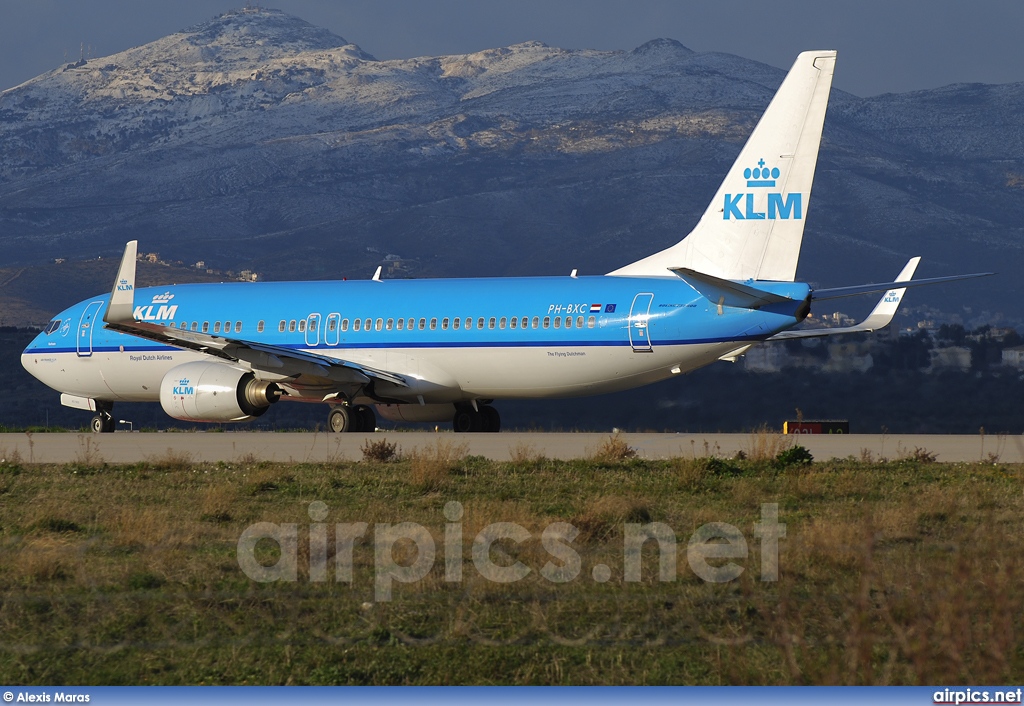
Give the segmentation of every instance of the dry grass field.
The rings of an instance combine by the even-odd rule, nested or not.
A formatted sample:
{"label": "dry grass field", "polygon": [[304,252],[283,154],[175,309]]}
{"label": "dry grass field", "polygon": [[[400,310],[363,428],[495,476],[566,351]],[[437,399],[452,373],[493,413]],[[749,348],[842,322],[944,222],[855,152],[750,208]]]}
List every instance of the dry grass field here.
{"label": "dry grass field", "polygon": [[[900,460],[813,463],[774,439],[754,437],[745,459],[687,458],[656,462],[640,460],[613,438],[586,459],[555,462],[518,447],[504,464],[468,456],[455,441],[440,441],[434,450],[405,456],[396,438],[364,447],[364,461],[314,465],[269,464],[250,459],[218,464],[195,464],[185,452],[165,452],[142,464],[113,466],[91,457],[63,466],[31,465],[1,452],[0,475],[0,682],[17,684],[803,684],[1014,683],[1024,679],[1024,467],[999,464],[937,464],[922,449]],[[415,581],[393,581],[391,600],[377,600],[375,532],[403,521],[424,527],[437,551],[431,569]],[[258,522],[296,525],[296,581],[257,582],[242,572],[237,556],[243,531]],[[687,543],[698,527],[715,522],[732,524],[744,536],[747,552],[707,563],[743,569],[737,578],[719,583],[704,582],[690,564]],[[626,526],[663,522],[677,537],[674,574],[665,581],[655,541],[643,544],[640,581],[628,579],[624,554]],[[504,584],[485,578],[473,556],[474,536],[498,521],[520,525],[529,537],[495,541],[487,555],[496,567],[526,566],[527,576]],[[753,528],[771,502],[787,529],[779,543],[778,581],[761,581],[763,544]],[[568,522],[578,534],[558,540],[579,557],[579,574],[564,583],[545,578],[562,565],[541,534]],[[262,539],[254,556],[264,566],[281,566],[289,547]],[[368,523],[362,540],[347,548],[334,528],[337,523]],[[416,566],[417,549],[402,539],[388,555],[400,566]],[[340,580],[335,570],[351,555],[351,580]],[[445,518],[450,501],[461,504],[461,517]]]}

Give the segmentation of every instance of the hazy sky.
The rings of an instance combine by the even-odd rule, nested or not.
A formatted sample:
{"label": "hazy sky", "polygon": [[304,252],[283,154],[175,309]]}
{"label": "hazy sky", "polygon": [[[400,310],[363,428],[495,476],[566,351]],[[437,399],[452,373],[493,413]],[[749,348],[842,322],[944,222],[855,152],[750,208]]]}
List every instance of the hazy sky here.
{"label": "hazy sky", "polygon": [[[530,40],[565,48],[631,49],[653,38],[670,37],[697,51],[724,51],[787,69],[798,52],[805,49],[838,49],[839,53],[835,86],[861,96],[934,87],[959,82],[1002,83],[1024,81],[1024,0],[860,0],[842,3],[831,0],[368,0],[268,0],[261,5],[278,8],[333,31],[381,59],[470,52]],[[160,3],[131,0],[0,0],[0,89],[9,88],[77,57],[81,44],[90,45],[93,56],[103,56],[153,40],[244,4],[244,0],[172,0]]]}

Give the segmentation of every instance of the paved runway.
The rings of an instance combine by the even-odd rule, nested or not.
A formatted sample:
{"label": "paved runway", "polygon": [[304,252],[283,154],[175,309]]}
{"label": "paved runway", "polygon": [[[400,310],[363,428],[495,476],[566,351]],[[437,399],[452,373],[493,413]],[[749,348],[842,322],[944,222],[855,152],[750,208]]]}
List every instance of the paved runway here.
{"label": "paved runway", "polygon": [[[234,462],[250,459],[283,462],[320,462],[362,459],[361,447],[367,437],[397,442],[403,452],[431,447],[440,441],[468,445],[468,453],[506,462],[515,453],[561,459],[589,457],[611,435],[598,433],[537,433],[461,434],[425,432],[396,432],[365,434],[235,432],[213,433],[192,432],[96,434],[71,433],[27,434],[0,434],[0,459],[19,454],[22,462],[35,463],[132,463],[186,456],[193,461]],[[919,448],[935,455],[939,462],[975,462],[993,459],[1006,463],[1024,463],[1024,435],[805,435],[789,437],[807,448],[817,460],[852,457],[865,457],[895,459],[911,455]],[[711,456],[734,457],[739,450],[749,454],[755,440],[752,434],[621,434],[621,438],[643,457],[652,459]]]}

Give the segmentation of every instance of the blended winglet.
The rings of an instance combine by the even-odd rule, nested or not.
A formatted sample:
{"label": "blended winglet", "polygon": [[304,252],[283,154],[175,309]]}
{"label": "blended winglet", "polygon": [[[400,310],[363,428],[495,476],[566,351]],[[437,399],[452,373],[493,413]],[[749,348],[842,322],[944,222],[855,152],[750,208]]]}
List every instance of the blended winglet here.
{"label": "blended winglet", "polygon": [[118,323],[134,321],[134,293],[136,274],[137,248],[137,240],[132,240],[127,243],[111,294],[108,306],[103,318],[105,323]]}

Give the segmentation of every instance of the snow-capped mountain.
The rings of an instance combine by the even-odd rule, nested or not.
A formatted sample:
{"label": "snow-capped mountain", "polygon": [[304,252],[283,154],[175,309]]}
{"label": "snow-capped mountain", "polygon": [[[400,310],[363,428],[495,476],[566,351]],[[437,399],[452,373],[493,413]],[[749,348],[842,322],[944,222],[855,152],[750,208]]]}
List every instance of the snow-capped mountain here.
{"label": "snow-capped mountain", "polygon": [[[141,249],[188,262],[203,259],[219,268],[258,269],[270,278],[366,276],[387,253],[404,261],[398,273],[450,275],[601,273],[672,243],[693,226],[786,71],[726,54],[692,52],[673,40],[657,39],[631,51],[564,50],[532,42],[465,55],[378,61],[347,40],[276,10],[242,10],[111,56],[66,65],[0,93],[0,255],[5,265],[118,253],[126,239],[139,238]],[[1019,271],[1024,259],[1024,83],[1001,86],[963,85],[864,100],[834,89],[807,227],[800,276],[834,285],[894,276],[909,255],[924,254],[923,275],[985,269]],[[940,300],[1024,315],[1012,275],[944,290]]]}

